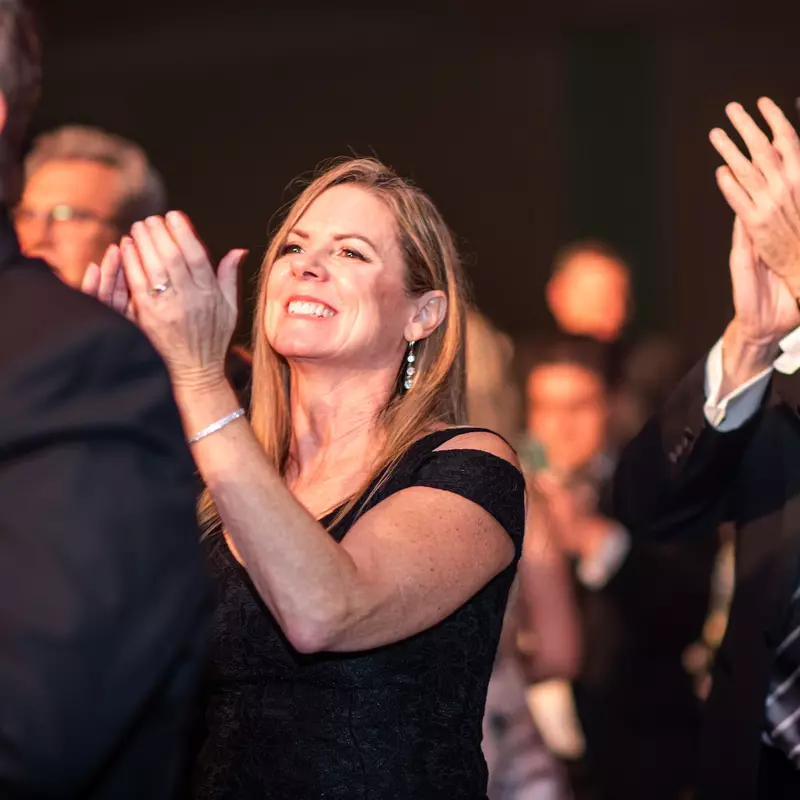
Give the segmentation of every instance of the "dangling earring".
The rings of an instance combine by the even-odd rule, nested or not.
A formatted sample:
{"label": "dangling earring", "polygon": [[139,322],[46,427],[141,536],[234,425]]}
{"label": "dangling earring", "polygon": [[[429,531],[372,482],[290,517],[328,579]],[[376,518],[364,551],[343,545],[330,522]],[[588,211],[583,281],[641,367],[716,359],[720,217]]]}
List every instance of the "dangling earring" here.
{"label": "dangling earring", "polygon": [[406,357],[407,366],[406,366],[403,384],[405,390],[407,391],[411,389],[414,383],[414,378],[416,371],[414,364],[416,357],[414,349],[416,342],[411,340],[408,344],[408,349]]}

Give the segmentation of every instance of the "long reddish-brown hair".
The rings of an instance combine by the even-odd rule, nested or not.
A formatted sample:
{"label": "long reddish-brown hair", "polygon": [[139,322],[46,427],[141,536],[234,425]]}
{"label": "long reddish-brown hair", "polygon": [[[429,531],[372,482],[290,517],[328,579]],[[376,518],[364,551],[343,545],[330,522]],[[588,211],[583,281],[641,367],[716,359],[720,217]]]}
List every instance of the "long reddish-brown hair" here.
{"label": "long reddish-brown hair", "polygon": [[[284,476],[290,463],[291,427],[289,400],[289,371],[287,361],[270,346],[265,333],[265,316],[268,275],[289,234],[312,203],[329,188],[344,184],[359,186],[373,193],[392,211],[406,268],[405,283],[408,296],[418,296],[428,291],[441,290],[447,298],[446,318],[432,334],[417,344],[416,373],[412,390],[403,391],[400,377],[404,363],[398,363],[398,378],[391,396],[374,421],[382,442],[364,484],[347,499],[332,525],[344,516],[378,475],[386,475],[419,436],[439,425],[462,425],[466,419],[464,346],[466,310],[466,284],[454,239],[437,208],[425,193],[375,158],[352,158],[338,161],[322,170],[297,198],[271,242],[260,269],[253,332],[253,375],[250,418],[254,432],[276,469]],[[208,526],[219,521],[207,493],[201,505],[201,517]]]}

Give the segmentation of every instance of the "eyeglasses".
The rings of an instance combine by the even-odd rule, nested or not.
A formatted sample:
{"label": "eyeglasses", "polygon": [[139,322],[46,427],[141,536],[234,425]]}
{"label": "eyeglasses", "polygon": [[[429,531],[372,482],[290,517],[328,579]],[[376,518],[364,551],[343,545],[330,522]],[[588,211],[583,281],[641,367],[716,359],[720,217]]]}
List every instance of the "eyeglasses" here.
{"label": "eyeglasses", "polygon": [[54,225],[60,228],[65,227],[74,228],[91,223],[95,223],[116,227],[116,221],[102,216],[90,210],[65,204],[58,204],[47,210],[39,210],[21,206],[16,208],[13,214],[14,223],[19,227],[29,226],[36,223],[42,223],[46,226]]}

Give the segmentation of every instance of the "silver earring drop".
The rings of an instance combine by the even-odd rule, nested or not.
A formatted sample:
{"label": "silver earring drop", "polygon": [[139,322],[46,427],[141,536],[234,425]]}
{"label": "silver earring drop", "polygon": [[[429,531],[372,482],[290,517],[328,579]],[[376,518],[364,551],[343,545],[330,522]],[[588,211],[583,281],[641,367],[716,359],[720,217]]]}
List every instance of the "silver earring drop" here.
{"label": "silver earring drop", "polygon": [[411,389],[413,385],[416,372],[416,368],[414,364],[416,360],[415,349],[416,342],[411,340],[408,344],[408,349],[406,357],[406,366],[403,384],[405,390],[407,391]]}

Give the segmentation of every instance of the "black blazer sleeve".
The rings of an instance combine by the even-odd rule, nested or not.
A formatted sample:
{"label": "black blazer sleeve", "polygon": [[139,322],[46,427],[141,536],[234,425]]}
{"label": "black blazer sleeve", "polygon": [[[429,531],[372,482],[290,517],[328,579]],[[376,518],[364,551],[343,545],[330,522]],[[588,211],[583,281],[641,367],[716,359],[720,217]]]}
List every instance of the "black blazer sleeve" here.
{"label": "black blazer sleeve", "polygon": [[141,709],[163,686],[197,634],[207,614],[205,573],[198,545],[193,469],[165,368],[143,335],[115,314],[94,314],[91,322],[35,345],[0,371],[0,797],[72,797],[125,740]]}
{"label": "black blazer sleeve", "polygon": [[739,429],[724,433],[718,431],[706,421],[703,409],[705,398],[705,359],[686,376],[661,410],[655,414],[623,451],[611,487],[610,512],[635,534],[660,538],[710,533],[727,514],[729,495],[740,461],[758,424],[759,414]]}

